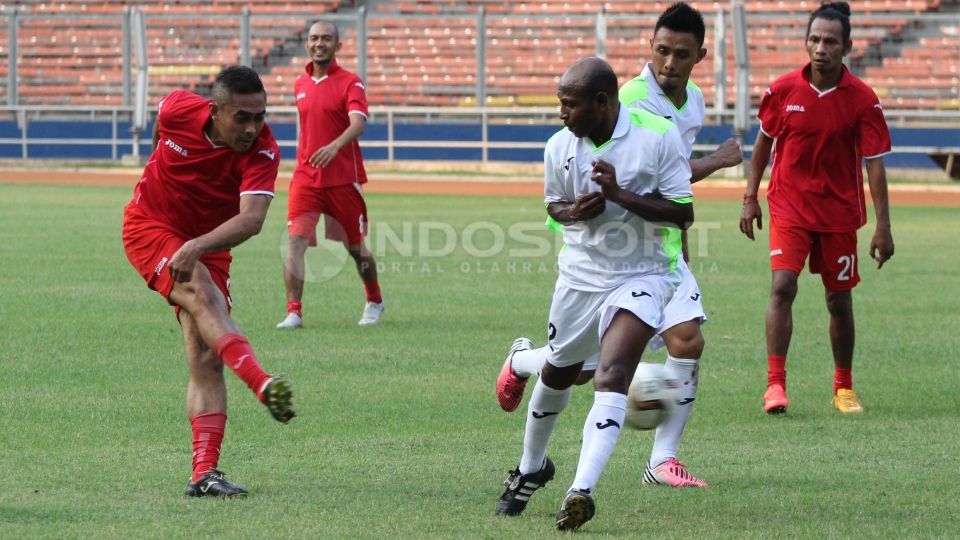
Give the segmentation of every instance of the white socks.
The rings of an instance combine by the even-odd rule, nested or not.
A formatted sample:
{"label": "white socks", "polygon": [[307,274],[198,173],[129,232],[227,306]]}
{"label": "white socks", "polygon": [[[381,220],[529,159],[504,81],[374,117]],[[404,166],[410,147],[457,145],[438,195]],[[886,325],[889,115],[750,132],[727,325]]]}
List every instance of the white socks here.
{"label": "white socks", "polygon": [[538,378],[528,405],[528,411],[524,439],[524,451],[518,468],[521,474],[527,474],[538,471],[542,468],[546,454],[546,448],[559,414],[563,411],[569,402],[573,391],[572,387],[562,390],[558,390],[548,387]]}
{"label": "white socks", "polygon": [[533,375],[539,376],[541,370],[546,361],[548,353],[548,347],[545,346],[537,349],[516,351],[513,355],[511,363],[511,367],[518,377],[523,378],[527,378]]}
{"label": "white socks", "polygon": [[680,382],[677,408],[672,416],[665,422],[657,427],[649,463],[652,468],[676,456],[679,443],[687,421],[692,411],[697,390],[699,374],[698,361],[691,359],[678,359],[668,355],[665,366]]}
{"label": "white socks", "polygon": [[571,489],[593,490],[618,440],[624,420],[627,401],[627,395],[614,392],[595,392],[595,401],[585,423],[583,431],[583,443],[575,477]]}

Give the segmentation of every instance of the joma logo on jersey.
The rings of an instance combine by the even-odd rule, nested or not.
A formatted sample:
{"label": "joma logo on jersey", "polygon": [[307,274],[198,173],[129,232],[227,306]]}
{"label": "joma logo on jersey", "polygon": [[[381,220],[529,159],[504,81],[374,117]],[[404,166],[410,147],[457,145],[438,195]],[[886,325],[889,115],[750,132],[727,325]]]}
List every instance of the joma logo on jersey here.
{"label": "joma logo on jersey", "polygon": [[787,105],[786,108],[786,112],[805,112],[805,108],[801,105]]}
{"label": "joma logo on jersey", "polygon": [[299,101],[299,100],[307,97],[307,96],[306,92],[301,92],[296,95],[296,100]]}
{"label": "joma logo on jersey", "polygon": [[172,149],[184,157],[187,157],[188,154],[186,149],[185,149],[176,143],[169,139],[167,139],[164,144],[165,144]]}

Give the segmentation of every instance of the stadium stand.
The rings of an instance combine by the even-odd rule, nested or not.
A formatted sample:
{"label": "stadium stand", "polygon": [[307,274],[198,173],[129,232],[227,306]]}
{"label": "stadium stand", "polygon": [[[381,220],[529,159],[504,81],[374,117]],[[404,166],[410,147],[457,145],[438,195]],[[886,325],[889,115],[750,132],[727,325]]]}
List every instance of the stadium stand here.
{"label": "stadium stand", "polygon": [[[367,3],[367,86],[371,104],[412,105],[475,105],[477,66],[477,12],[482,8],[486,14],[487,105],[554,105],[556,78],[570,62],[596,52],[596,15],[601,9],[610,17],[605,44],[607,58],[622,78],[633,77],[646,60],[655,17],[672,1],[582,0],[550,0],[510,2],[487,0],[400,0]],[[147,13],[152,103],[174,88],[185,87],[204,91],[222,65],[239,62],[239,14],[246,7],[252,14],[251,56],[254,67],[261,71],[273,104],[293,105],[292,84],[307,62],[302,44],[309,21],[330,12],[351,12],[356,2],[321,0],[307,4],[276,0],[230,0],[162,2],[158,0],[104,1],[61,0],[57,2],[19,1],[0,6],[0,17],[14,8],[29,14],[76,14],[72,17],[24,17],[18,29],[19,101],[25,104],[117,104],[121,102],[122,15],[128,6],[143,8]],[[853,36],[855,48],[850,58],[851,67],[877,89],[889,108],[959,109],[960,37],[956,25],[921,25],[915,15],[941,9],[941,0],[865,0],[854,5],[856,14],[895,14],[893,18],[857,19]],[[757,99],[774,78],[805,63],[802,41],[811,2],[803,0],[754,0],[747,2],[752,96]],[[345,23],[340,27],[344,46],[337,58],[345,68],[357,70],[357,31]],[[710,105],[715,100],[712,51],[698,68],[698,81]],[[0,93],[6,95],[6,24],[0,27]],[[727,41],[727,105],[732,105],[734,78],[733,41]],[[709,17],[727,2],[692,2]],[[712,47],[714,30],[708,21],[707,42]]]}

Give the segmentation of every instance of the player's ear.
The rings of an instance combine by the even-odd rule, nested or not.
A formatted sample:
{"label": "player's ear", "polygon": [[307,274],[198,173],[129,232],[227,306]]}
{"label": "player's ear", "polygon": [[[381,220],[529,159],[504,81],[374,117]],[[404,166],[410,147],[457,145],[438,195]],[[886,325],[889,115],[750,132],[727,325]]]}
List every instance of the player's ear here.
{"label": "player's ear", "polygon": [[697,62],[695,63],[698,63],[704,59],[707,53],[707,49],[705,47],[701,47],[698,51],[697,58]]}
{"label": "player's ear", "polygon": [[219,111],[219,106],[216,100],[212,100],[209,102],[209,106],[210,114],[211,118],[216,119],[217,115]]}
{"label": "player's ear", "polygon": [[848,56],[852,49],[852,40],[848,40],[844,45],[844,49],[843,56]]}

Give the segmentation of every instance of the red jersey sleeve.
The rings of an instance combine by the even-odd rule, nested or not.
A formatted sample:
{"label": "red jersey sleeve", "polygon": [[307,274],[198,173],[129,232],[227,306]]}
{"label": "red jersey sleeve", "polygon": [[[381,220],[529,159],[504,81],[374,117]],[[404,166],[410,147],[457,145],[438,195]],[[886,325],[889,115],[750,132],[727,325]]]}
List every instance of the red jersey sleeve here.
{"label": "red jersey sleeve", "polygon": [[160,125],[161,129],[165,128],[175,130],[181,129],[190,116],[189,114],[183,114],[186,108],[185,105],[189,105],[189,99],[182,99],[186,97],[189,98],[190,94],[183,90],[177,90],[167,95],[159,102],[157,118]]}
{"label": "red jersey sleeve", "polygon": [[762,97],[758,113],[758,118],[761,124],[760,129],[766,135],[772,138],[776,138],[779,134],[782,128],[783,116],[783,109],[780,105],[779,91],[778,86],[775,84],[766,90]]}
{"label": "red jersey sleeve", "polygon": [[252,152],[244,162],[241,174],[240,195],[257,194],[273,196],[280,162],[280,150],[268,126],[264,126],[258,139],[256,150]]}
{"label": "red jersey sleeve", "polygon": [[883,110],[878,98],[873,94],[871,103],[860,113],[858,126],[860,151],[863,157],[868,159],[881,156],[891,151],[891,140],[889,130],[883,114]]}
{"label": "red jersey sleeve", "polygon": [[367,98],[364,85],[360,79],[355,77],[350,83],[346,91],[347,97],[347,114],[358,112],[362,114],[366,117],[368,116],[368,107]]}

